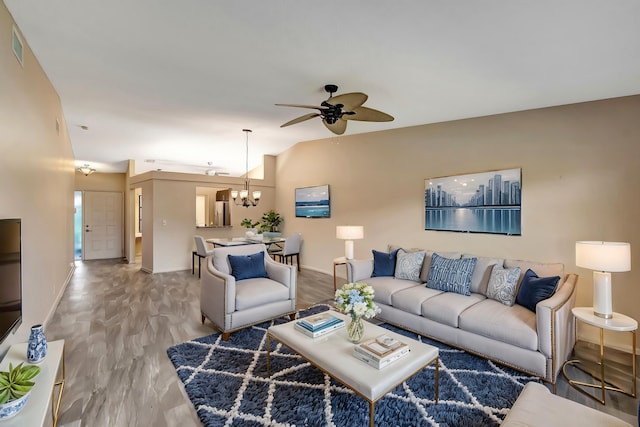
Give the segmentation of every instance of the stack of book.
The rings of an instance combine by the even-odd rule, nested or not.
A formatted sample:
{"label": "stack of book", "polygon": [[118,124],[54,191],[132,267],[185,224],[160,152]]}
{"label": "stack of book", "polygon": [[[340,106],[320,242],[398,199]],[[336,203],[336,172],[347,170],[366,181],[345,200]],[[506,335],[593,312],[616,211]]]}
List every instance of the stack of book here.
{"label": "stack of book", "polygon": [[294,326],[297,330],[305,334],[310,337],[315,338],[332,332],[345,326],[345,321],[335,316],[328,312],[325,312],[320,314],[307,317],[297,321]]}
{"label": "stack of book", "polygon": [[378,369],[381,369],[396,361],[409,353],[410,350],[406,343],[401,342],[387,335],[381,335],[373,339],[354,346],[354,350],[353,355],[358,359]]}

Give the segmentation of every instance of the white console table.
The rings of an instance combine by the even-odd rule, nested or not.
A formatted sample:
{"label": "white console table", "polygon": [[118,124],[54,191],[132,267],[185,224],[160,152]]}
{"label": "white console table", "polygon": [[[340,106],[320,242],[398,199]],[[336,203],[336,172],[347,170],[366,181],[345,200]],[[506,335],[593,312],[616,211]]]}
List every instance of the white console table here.
{"label": "white console table", "polygon": [[[0,427],[8,427],[43,426],[47,418],[47,410],[51,404],[52,426],[56,426],[64,385],[65,372],[64,361],[64,340],[48,342],[48,350],[45,359],[38,365],[42,370],[34,379],[35,384],[31,391],[30,397],[23,409],[14,417],[0,422]],[[0,371],[8,371],[9,363],[15,366],[20,363],[30,364],[27,360],[27,343],[19,343],[11,346],[0,364]]]}

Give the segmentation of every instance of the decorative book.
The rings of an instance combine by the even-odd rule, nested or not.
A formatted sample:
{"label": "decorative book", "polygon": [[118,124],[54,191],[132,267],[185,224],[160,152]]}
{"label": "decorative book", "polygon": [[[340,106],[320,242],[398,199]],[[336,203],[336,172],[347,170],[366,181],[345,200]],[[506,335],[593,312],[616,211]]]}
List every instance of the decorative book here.
{"label": "decorative book", "polygon": [[367,341],[354,346],[354,350],[353,355],[360,360],[378,369],[381,369],[396,361],[409,353],[410,349],[407,344],[394,339],[386,335],[381,335],[375,339]]}
{"label": "decorative book", "polygon": [[328,323],[339,319],[327,312],[303,318],[299,320],[302,325],[314,330],[326,325]]}
{"label": "decorative book", "polygon": [[[330,333],[345,326],[345,321],[327,313],[327,317],[323,319],[316,319],[310,322],[306,321],[306,318],[299,320],[294,324],[294,328],[308,336],[314,338]],[[314,318],[319,316],[313,316]]]}

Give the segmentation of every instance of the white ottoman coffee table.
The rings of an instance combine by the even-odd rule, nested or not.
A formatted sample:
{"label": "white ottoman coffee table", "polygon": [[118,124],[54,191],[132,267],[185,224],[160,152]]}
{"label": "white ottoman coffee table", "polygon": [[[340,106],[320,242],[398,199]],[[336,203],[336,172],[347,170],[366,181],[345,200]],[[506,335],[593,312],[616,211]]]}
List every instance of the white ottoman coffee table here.
{"label": "white ottoman coffee table", "polygon": [[[363,341],[385,334],[405,343],[411,348],[409,354],[384,368],[379,370],[353,357],[354,344],[348,340],[345,328],[318,338],[311,338],[296,330],[293,321],[287,323],[270,327],[267,332],[268,341],[267,368],[270,376],[270,359],[271,339],[275,339],[301,356],[311,364],[352,390],[369,403],[370,426],[374,427],[374,404],[397,386],[435,361],[435,401],[438,402],[438,392],[439,358],[438,348],[395,333],[366,321]],[[350,319],[341,313],[331,312],[335,316],[343,318],[347,323]]]}

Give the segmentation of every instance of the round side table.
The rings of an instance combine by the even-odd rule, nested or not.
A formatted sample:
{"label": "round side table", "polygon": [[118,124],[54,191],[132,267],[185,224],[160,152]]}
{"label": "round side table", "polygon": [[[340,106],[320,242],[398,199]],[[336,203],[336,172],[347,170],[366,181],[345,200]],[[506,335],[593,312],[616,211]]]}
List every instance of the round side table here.
{"label": "round side table", "polygon": [[347,261],[345,257],[338,257],[333,260],[333,273],[334,287],[334,291],[338,290],[337,289],[337,285],[336,266],[339,265],[346,265]]}
{"label": "round side table", "polygon": [[[636,320],[623,314],[613,313],[613,317],[609,319],[602,318],[595,315],[592,307],[576,307],[572,309],[575,320],[574,328],[577,328],[577,321],[599,328],[599,355],[598,368],[595,373],[580,366],[583,362],[578,359],[569,360],[564,364],[562,369],[563,375],[572,386],[582,393],[604,405],[606,404],[605,395],[606,390],[621,392],[632,397],[636,398],[636,332],[638,325]],[[623,332],[630,332],[632,336],[632,382],[631,393],[619,387],[611,385],[605,380],[605,371],[606,361],[604,355],[604,330]],[[576,380],[569,377],[566,371],[566,367],[572,365],[595,378],[600,383],[589,383]],[[600,399],[585,391],[586,387],[601,389],[601,397]]]}

